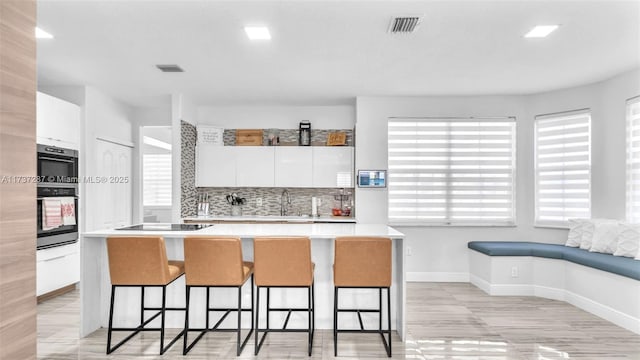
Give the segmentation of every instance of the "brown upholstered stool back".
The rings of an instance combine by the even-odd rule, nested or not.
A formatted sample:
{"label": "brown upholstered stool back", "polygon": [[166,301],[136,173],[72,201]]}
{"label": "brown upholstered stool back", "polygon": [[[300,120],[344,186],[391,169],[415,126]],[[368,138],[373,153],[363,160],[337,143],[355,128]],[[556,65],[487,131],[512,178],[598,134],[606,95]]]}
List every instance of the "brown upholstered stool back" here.
{"label": "brown upholstered stool back", "polygon": [[166,253],[165,243],[163,238],[159,236],[134,236],[132,237],[111,237],[107,239],[107,248],[108,252],[110,276],[112,285],[165,285],[173,280],[182,274],[182,268],[180,264],[169,264]]}
{"label": "brown upholstered stool back", "polygon": [[310,239],[307,237],[255,237],[254,244],[255,280],[256,286],[310,286],[313,282],[313,265],[311,259],[311,250]]}
{"label": "brown upholstered stool back", "polygon": [[334,273],[334,284],[338,287],[346,286],[367,287],[390,287],[392,274],[391,265],[391,241],[389,238],[377,237],[336,237],[335,242]]}
{"label": "brown upholstered stool back", "polygon": [[184,242],[185,270],[186,284],[191,286],[202,285],[241,286],[251,273],[252,268],[251,263],[243,263],[242,247],[240,238],[236,237],[185,237]]}

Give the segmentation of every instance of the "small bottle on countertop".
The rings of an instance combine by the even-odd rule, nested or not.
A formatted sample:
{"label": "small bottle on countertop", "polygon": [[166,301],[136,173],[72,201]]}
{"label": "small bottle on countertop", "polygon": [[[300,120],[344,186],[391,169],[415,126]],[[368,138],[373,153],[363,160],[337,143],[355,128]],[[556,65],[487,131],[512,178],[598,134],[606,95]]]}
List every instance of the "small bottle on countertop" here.
{"label": "small bottle on countertop", "polygon": [[317,212],[318,206],[317,198],[316,197],[312,197],[312,206],[311,204],[312,211],[312,215],[313,217],[317,217],[318,215],[318,210]]}

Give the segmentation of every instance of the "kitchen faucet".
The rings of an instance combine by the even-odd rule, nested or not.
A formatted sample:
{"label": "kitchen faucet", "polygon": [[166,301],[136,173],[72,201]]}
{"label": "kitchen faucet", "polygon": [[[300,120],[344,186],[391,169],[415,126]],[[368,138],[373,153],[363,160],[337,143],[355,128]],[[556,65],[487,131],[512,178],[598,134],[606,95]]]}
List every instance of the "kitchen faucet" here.
{"label": "kitchen faucet", "polygon": [[283,216],[287,216],[288,214],[288,207],[291,203],[291,199],[289,193],[287,189],[284,189],[281,195],[281,204],[280,215]]}

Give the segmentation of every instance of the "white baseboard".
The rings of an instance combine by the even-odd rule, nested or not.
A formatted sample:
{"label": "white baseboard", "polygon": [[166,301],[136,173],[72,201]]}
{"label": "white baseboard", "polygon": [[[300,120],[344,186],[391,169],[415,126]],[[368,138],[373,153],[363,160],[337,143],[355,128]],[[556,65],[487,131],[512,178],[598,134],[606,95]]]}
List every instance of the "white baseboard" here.
{"label": "white baseboard", "polygon": [[406,272],[406,281],[409,282],[469,282],[470,280],[469,273],[463,272]]}
{"label": "white baseboard", "polygon": [[536,296],[555,300],[564,301],[613,323],[637,334],[640,334],[640,320],[610,307],[564,289],[560,289],[536,285],[520,284],[492,284],[472,274],[470,276],[470,282],[487,293],[493,296]]}
{"label": "white baseboard", "polygon": [[485,280],[473,274],[470,274],[470,282],[477,287],[484,291],[485,293],[490,294],[491,292],[491,284]]}
{"label": "white baseboard", "polygon": [[567,302],[575,306],[600,317],[637,334],[640,334],[640,319],[631,316],[612,308],[575,293],[569,291],[565,291],[565,298]]}
{"label": "white baseboard", "polygon": [[568,292],[567,290],[538,285],[534,285],[534,289],[533,289],[535,296],[555,300],[562,301],[566,301],[566,295]]}

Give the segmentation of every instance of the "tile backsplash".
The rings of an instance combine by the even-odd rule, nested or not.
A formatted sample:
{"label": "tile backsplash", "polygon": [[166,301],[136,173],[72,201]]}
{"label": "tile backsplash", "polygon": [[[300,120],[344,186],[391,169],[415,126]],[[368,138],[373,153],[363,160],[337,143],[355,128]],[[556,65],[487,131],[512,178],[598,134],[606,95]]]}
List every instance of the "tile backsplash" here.
{"label": "tile backsplash", "polygon": [[[195,151],[197,139],[197,130],[195,126],[182,120],[181,125],[181,165],[181,217],[197,216],[197,206],[198,196],[205,193],[209,195],[210,201],[209,215],[230,215],[231,207],[226,201],[226,194],[235,193],[248,201],[242,207],[243,215],[271,215],[276,216],[280,215],[280,204],[283,188],[252,188],[242,187],[224,188],[220,187],[210,188],[195,188]],[[331,208],[339,206],[340,202],[335,200],[333,196],[340,193],[341,189],[333,188],[287,188],[290,196],[289,215],[311,215],[311,207],[312,197],[320,198],[319,215],[331,215]],[[264,141],[270,132],[277,132],[281,142],[288,142],[297,141],[297,129],[265,129]],[[312,142],[326,142],[327,135],[334,130],[312,130]],[[227,147],[235,144],[235,129],[224,129],[224,142]],[[347,188],[343,190],[345,194],[351,194],[350,199],[343,204],[353,206],[353,198],[354,188]],[[338,130],[347,132],[347,145],[354,145],[353,130]],[[263,206],[257,206],[257,201],[261,197]]]}
{"label": "tile backsplash", "polygon": [[[246,203],[242,207],[242,214],[246,216],[258,215],[263,216],[269,215],[276,216],[280,215],[280,205],[283,188],[259,188],[237,187],[223,188],[218,187],[214,188],[197,188],[197,195],[208,193],[210,206],[209,215],[230,215],[231,211],[231,206],[226,201],[226,195],[233,193],[246,199]],[[340,202],[334,199],[334,194],[339,194],[341,189],[331,188],[287,188],[291,202],[288,206],[289,210],[288,215],[310,215],[312,211],[311,209],[312,197],[320,198],[319,215],[331,215],[331,210],[334,206],[338,207]],[[346,188],[343,192],[351,194],[349,201],[345,201],[344,204],[352,206],[351,201],[353,198],[353,188]],[[194,216],[197,214],[195,205],[189,212],[187,216]],[[262,206],[257,206],[258,199],[262,199]]]}

